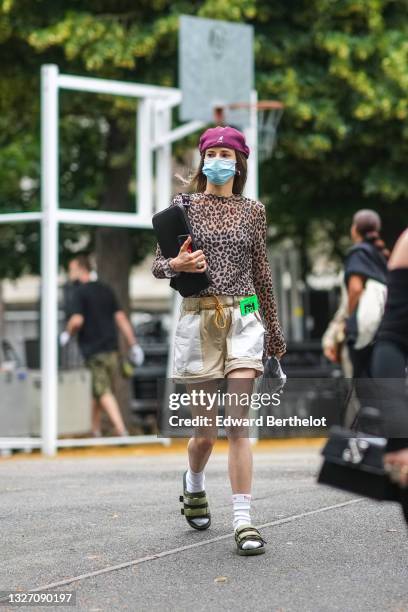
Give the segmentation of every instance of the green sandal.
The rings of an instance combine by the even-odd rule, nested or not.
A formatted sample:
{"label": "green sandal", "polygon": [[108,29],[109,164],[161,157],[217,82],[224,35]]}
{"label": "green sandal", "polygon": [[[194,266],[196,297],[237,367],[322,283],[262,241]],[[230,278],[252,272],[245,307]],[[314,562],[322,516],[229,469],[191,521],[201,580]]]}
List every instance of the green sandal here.
{"label": "green sandal", "polygon": [[[262,537],[258,530],[250,524],[244,524],[237,528],[234,535],[237,546],[237,551],[239,555],[248,556],[261,554],[265,553],[265,548],[264,544],[268,543],[262,538]],[[252,548],[246,549],[242,548],[244,542],[249,541],[257,541],[261,542],[261,546],[256,548]]]}
{"label": "green sandal", "polygon": [[[181,512],[185,517],[190,526],[198,530],[205,530],[211,525],[211,516],[205,490],[198,492],[190,493],[192,492],[187,491],[186,480],[187,470],[183,476],[183,484],[184,496],[180,494],[179,501],[184,503],[184,507],[181,508]],[[202,519],[207,518],[208,522],[202,525],[195,524],[193,519],[198,519],[198,518]]]}

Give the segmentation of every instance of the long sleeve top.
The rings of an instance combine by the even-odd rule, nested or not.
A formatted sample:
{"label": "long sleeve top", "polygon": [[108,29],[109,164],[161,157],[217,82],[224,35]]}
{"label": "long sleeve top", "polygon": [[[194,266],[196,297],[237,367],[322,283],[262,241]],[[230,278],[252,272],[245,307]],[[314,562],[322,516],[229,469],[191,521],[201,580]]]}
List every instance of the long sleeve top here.
{"label": "long sleeve top", "polygon": [[[211,194],[196,193],[190,195],[190,204],[187,208],[187,212],[197,247],[204,252],[211,280],[210,285],[194,297],[200,297],[212,295],[257,295],[266,332],[265,348],[269,355],[282,356],[287,350],[278,318],[271,273],[266,250],[266,233],[267,229],[265,209],[263,203],[238,195],[225,197]],[[155,258],[152,265],[152,274],[158,278],[168,278],[177,274],[169,266],[170,258],[165,259],[158,244]],[[170,205],[182,204],[182,197],[178,193]]]}

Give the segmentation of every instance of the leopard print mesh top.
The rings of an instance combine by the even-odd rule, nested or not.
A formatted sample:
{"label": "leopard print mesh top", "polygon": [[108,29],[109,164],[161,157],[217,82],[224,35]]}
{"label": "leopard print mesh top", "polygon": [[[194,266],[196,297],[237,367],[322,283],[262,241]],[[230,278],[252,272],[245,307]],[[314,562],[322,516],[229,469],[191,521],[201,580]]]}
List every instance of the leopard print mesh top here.
{"label": "leopard print mesh top", "polygon": [[[264,204],[239,195],[219,196],[211,194],[195,193],[190,195],[190,204],[187,208],[187,212],[195,240],[199,249],[203,249],[212,283],[194,297],[214,295],[250,295],[257,294],[260,305],[260,311],[266,331],[265,348],[269,355],[282,356],[286,350],[285,342],[278,319],[271,274],[266,252],[266,217]],[[152,265],[152,274],[158,278],[167,278],[177,275],[169,265],[170,258],[165,259],[158,244],[155,258]],[[182,204],[182,194],[177,194],[170,205]]]}

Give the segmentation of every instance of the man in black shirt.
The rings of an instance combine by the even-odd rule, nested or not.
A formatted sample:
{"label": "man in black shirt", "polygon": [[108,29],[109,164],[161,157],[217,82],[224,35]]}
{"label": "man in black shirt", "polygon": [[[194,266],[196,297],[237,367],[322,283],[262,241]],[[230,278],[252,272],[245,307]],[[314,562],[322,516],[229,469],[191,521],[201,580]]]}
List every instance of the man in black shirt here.
{"label": "man in black shirt", "polygon": [[136,365],[140,365],[144,358],[142,349],[137,343],[133,329],[127,317],[119,305],[112,289],[107,285],[99,281],[91,281],[91,268],[89,260],[85,255],[79,255],[70,261],[68,270],[70,281],[79,283],[73,293],[70,305],[70,316],[65,330],[60,337],[60,345],[65,345],[74,334],[78,332],[78,343],[86,365],[90,369],[92,377],[93,406],[92,415],[92,427],[94,436],[100,435],[100,424],[101,410],[105,410],[115,428],[116,433],[121,436],[128,434],[123,421],[116,398],[113,393],[113,381],[119,365],[118,346],[118,329],[124,336],[130,348],[131,359]]}

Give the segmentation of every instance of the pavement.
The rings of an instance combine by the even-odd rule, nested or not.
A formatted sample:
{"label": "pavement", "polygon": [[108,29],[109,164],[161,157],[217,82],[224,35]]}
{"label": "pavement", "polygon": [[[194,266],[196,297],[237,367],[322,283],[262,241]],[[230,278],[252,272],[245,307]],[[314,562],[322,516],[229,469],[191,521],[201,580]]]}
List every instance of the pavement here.
{"label": "pavement", "polygon": [[[320,463],[319,449],[315,440],[312,444],[293,443],[285,445],[273,444],[255,447],[252,518],[267,541],[267,553],[254,557],[240,557],[236,553],[232,529],[226,446],[218,443],[206,469],[206,484],[212,515],[211,529],[201,532],[191,529],[180,512],[181,477],[186,465],[185,448],[140,451],[125,450],[120,453],[62,454],[55,459],[22,456],[0,460],[0,516],[1,538],[0,590],[75,592],[75,607],[50,605],[47,609],[98,612],[126,610],[141,612],[165,611],[186,612],[243,610],[277,612],[408,612],[407,531],[398,505],[376,503],[316,484],[315,479]],[[0,603],[0,610],[14,610],[12,606]],[[25,606],[25,610],[45,610],[39,606]]]}

